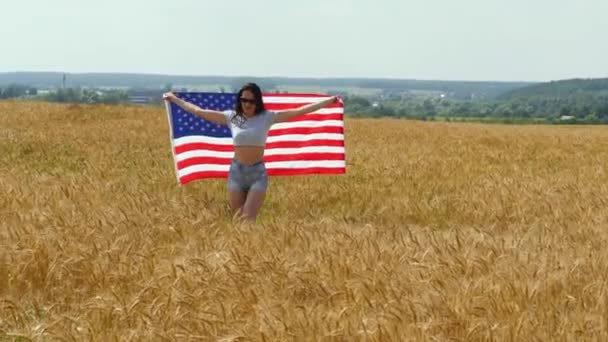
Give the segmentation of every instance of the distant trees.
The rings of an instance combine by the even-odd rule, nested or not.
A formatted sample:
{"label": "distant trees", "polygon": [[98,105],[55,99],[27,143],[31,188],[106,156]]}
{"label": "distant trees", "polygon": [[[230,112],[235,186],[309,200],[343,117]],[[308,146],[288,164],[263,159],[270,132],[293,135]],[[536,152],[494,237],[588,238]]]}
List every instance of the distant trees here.
{"label": "distant trees", "polygon": [[37,89],[33,87],[22,85],[12,84],[6,87],[0,88],[0,99],[15,98],[31,95],[32,96],[37,95]]}
{"label": "distant trees", "polygon": [[61,88],[43,95],[39,95],[38,89],[33,87],[15,84],[4,87],[0,87],[0,99],[34,97],[51,102],[78,103],[97,103],[116,104],[128,101],[128,97],[127,92],[120,90],[101,90],[74,88]]}
{"label": "distant trees", "polygon": [[[494,97],[486,95],[494,92],[489,90],[482,94],[474,92],[481,86],[492,88],[484,83],[477,84],[464,82],[457,87],[449,82],[412,82],[411,86],[420,85],[428,90],[406,90],[398,88],[401,84],[397,82],[363,84],[390,87],[376,89],[372,92],[358,92],[355,88],[355,95],[339,91],[344,100],[346,115],[365,117],[401,117],[428,120],[480,120],[498,122],[541,122],[564,123],[608,123],[608,78],[597,80],[577,80],[554,82],[529,86],[507,92],[504,96]],[[146,88],[131,88],[127,90],[101,88],[97,89],[76,87],[39,91],[34,87],[15,84],[0,87],[0,99],[25,97],[57,102],[86,103],[104,103],[113,104],[142,101],[152,102],[160,99],[162,92],[176,88],[172,83],[165,83],[164,87]],[[245,82],[257,82],[266,93],[288,93],[278,87],[275,78],[232,78],[230,83],[217,83],[220,92],[236,92]]]}
{"label": "distant trees", "polygon": [[239,91],[242,86],[246,83],[254,82],[254,83],[258,84],[263,92],[273,92],[277,87],[277,83],[271,80],[273,79],[256,77],[251,78],[239,77],[235,77],[230,82],[230,90],[235,93]]}
{"label": "distant trees", "polygon": [[128,97],[127,92],[120,90],[114,90],[102,91],[89,89],[73,88],[66,88],[64,89],[59,89],[44,96],[44,100],[52,102],[71,103],[93,103],[116,104],[126,102],[128,101]]}
{"label": "distant trees", "polygon": [[600,94],[608,95],[608,78],[599,78],[597,79],[576,79],[562,80],[536,84],[511,90],[503,93],[498,96],[498,100],[511,100],[517,98],[542,97],[552,97],[565,98],[577,95],[588,95],[592,96]]}
{"label": "distant trees", "polygon": [[352,114],[356,115],[360,115],[364,113],[368,113],[370,110],[372,105],[369,100],[362,97],[353,96],[353,97],[348,96],[344,98],[345,102],[345,111]]}
{"label": "distant trees", "polygon": [[560,98],[539,95],[526,98],[515,98],[508,100],[463,100],[434,97],[411,96],[400,99],[381,100],[376,101],[356,96],[345,97],[345,111],[351,116],[369,116],[373,117],[386,116],[406,117],[427,119],[432,118],[478,118],[511,119],[529,119],[533,121],[540,119],[550,122],[563,123],[562,117],[573,117],[567,123],[608,123],[608,94],[604,95],[576,94]]}

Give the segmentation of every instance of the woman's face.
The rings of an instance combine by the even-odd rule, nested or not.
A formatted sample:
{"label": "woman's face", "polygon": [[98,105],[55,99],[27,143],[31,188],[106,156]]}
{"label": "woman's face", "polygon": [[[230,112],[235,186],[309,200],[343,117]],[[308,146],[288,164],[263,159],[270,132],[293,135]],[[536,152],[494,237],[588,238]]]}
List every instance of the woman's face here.
{"label": "woman's face", "polygon": [[256,100],[254,95],[251,91],[247,90],[244,90],[239,100],[241,104],[243,111],[246,116],[251,116],[255,115],[256,107],[255,100]]}

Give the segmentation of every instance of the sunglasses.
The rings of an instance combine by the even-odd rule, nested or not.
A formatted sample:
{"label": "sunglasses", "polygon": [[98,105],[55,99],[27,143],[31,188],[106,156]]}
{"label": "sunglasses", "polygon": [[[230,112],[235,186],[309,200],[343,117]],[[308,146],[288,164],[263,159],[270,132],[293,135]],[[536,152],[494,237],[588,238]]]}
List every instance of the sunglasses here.
{"label": "sunglasses", "polygon": [[241,103],[244,103],[255,104],[255,99],[250,99],[241,97],[240,100]]}

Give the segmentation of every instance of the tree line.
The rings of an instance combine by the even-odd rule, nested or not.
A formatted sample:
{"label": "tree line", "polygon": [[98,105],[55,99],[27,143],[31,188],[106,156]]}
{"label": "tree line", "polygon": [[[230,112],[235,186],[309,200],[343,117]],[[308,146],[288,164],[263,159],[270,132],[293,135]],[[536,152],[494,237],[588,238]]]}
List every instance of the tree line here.
{"label": "tree line", "polygon": [[19,98],[25,98],[41,100],[50,102],[71,103],[92,103],[117,104],[129,101],[127,91],[117,90],[106,90],[84,89],[79,87],[67,88],[60,88],[44,94],[40,94],[37,88],[23,85],[12,84],[5,87],[0,87],[0,99]]}
{"label": "tree line", "polygon": [[21,97],[28,96],[35,96],[38,92],[36,88],[23,85],[13,84],[6,87],[0,87],[0,99],[4,99]]}
{"label": "tree line", "polygon": [[73,88],[63,88],[52,92],[44,96],[44,100],[52,102],[69,103],[87,103],[91,104],[95,103],[112,104],[118,104],[128,102],[128,96],[126,91],[116,90],[112,90],[102,91],[89,89]]}
{"label": "tree line", "polygon": [[[381,97],[369,97],[344,95],[346,115],[357,117],[386,117],[409,118],[424,120],[446,120],[465,119],[501,122],[587,123],[598,124],[608,124],[608,91],[603,91],[605,84],[585,83],[588,88],[574,87],[570,83],[550,84],[554,92],[547,92],[545,88],[532,89],[526,96],[520,91],[493,99],[482,98],[464,99],[434,94],[430,95],[415,95],[396,92],[385,92]],[[53,102],[74,103],[97,103],[116,104],[129,102],[130,90],[100,90],[76,87],[72,88],[59,88],[47,93],[42,94],[34,87],[13,84],[5,87],[0,87],[0,99],[13,98],[27,98]],[[170,83],[161,90],[149,90],[149,96],[160,98],[161,93],[171,88]],[[556,97],[555,86],[559,88]]]}
{"label": "tree line", "polygon": [[540,122],[599,123],[608,123],[608,95],[595,95],[587,93],[582,93],[561,97],[556,97],[537,95],[524,98],[517,97],[506,100],[461,100],[450,98],[410,96],[393,96],[380,101],[375,101],[361,97],[351,96],[345,98],[345,111],[355,116],[380,117],[399,117],[429,120],[451,118],[489,118],[495,121],[512,121],[516,119],[520,121]]}

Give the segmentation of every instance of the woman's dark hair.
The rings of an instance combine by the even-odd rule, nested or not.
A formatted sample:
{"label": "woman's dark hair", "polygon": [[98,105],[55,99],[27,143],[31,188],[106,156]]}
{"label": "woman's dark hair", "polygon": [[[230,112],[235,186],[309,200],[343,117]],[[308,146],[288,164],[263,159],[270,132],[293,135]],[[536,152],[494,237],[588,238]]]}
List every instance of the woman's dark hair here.
{"label": "woman's dark hair", "polygon": [[255,107],[256,105],[255,113],[256,115],[266,110],[262,98],[262,92],[260,88],[257,84],[253,83],[247,83],[243,85],[237,94],[236,99],[235,111],[237,115],[242,116],[243,112],[242,105],[240,99],[244,91],[249,91],[253,93],[255,100]]}

